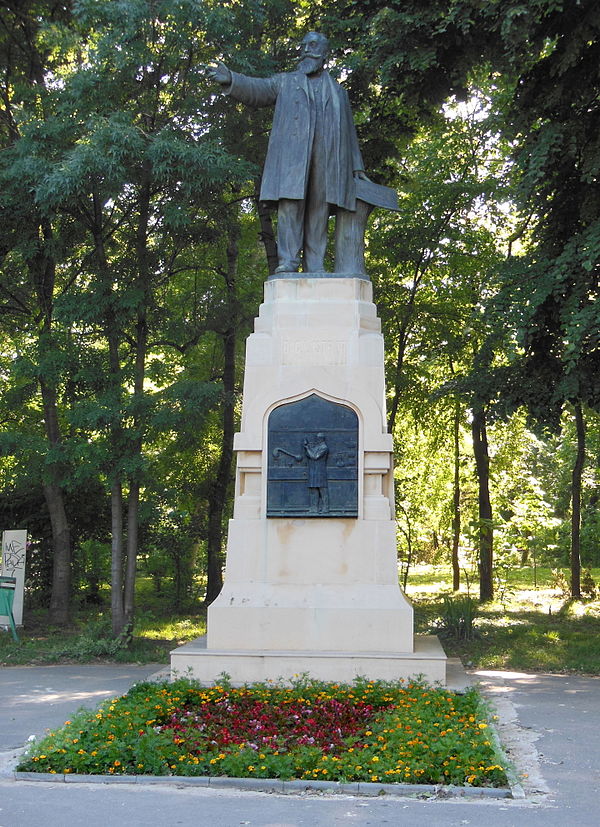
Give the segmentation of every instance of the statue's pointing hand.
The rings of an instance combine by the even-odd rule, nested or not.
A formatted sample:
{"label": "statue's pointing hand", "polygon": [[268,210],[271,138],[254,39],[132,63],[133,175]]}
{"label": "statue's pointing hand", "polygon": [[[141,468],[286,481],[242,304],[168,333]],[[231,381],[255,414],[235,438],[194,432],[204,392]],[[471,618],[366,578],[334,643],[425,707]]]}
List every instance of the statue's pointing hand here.
{"label": "statue's pointing hand", "polygon": [[211,80],[221,85],[226,86],[230,84],[232,79],[231,72],[225,64],[219,61],[217,66],[205,66],[205,75]]}

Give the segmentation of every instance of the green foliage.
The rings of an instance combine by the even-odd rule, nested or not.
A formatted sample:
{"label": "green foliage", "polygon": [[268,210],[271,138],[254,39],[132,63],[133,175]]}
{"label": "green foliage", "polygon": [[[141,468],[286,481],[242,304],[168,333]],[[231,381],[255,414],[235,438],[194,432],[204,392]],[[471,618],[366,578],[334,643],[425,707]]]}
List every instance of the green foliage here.
{"label": "green foliage", "polygon": [[[3,457],[25,457],[24,465],[0,462],[0,473],[19,475],[21,466],[36,470],[38,492],[42,476],[59,487],[63,497],[87,487],[108,489],[118,480],[126,500],[137,485],[143,486],[140,533],[144,537],[146,515],[159,515],[170,487],[166,511],[186,509],[206,483],[197,466],[216,452],[212,443],[203,445],[209,413],[221,403],[222,344],[218,334],[228,311],[222,273],[230,222],[252,220],[239,202],[243,184],[258,174],[253,158],[230,139],[223,105],[211,94],[201,66],[239,35],[241,23],[254,34],[257,21],[205,3],[165,1],[151,7],[146,3],[79,2],[67,10],[42,2],[24,9],[21,18],[11,6],[1,12],[0,59],[6,72],[7,108],[0,130],[3,151],[0,163],[0,256],[5,266],[0,281],[3,320],[0,367],[8,388],[0,403],[11,428],[0,436]],[[101,507],[96,514],[97,525],[79,533],[76,503],[65,504],[75,546],[75,577],[89,580],[95,595],[106,573],[89,570],[84,543],[106,541],[111,522]],[[197,484],[179,492],[163,480],[154,486],[154,472],[173,455]],[[239,307],[256,300],[253,284],[256,254],[254,240],[251,251],[243,254],[246,283],[239,293]],[[45,434],[40,381],[47,383],[55,425]],[[263,24],[268,27],[277,14],[290,16],[290,3],[262,4]],[[174,563],[178,601],[189,591],[189,582],[182,584],[182,567]],[[23,58],[10,39],[24,29]],[[37,544],[43,536],[31,519],[27,524]],[[40,285],[40,265],[45,265],[46,281]]]}
{"label": "green foliage", "polygon": [[571,590],[569,582],[562,569],[552,569],[552,584],[554,588],[558,590],[559,594],[566,599],[570,597]]}
{"label": "green foliage", "polygon": [[477,615],[477,604],[475,600],[467,595],[443,595],[443,609],[440,628],[442,632],[458,640],[470,640],[474,637],[475,633],[474,621]]}
{"label": "green foliage", "polygon": [[110,584],[111,550],[110,545],[90,538],[81,542],[79,546],[75,551],[74,565],[75,573],[75,587],[85,595],[85,599],[91,602],[100,603],[100,587]]}
{"label": "green foliage", "polygon": [[34,606],[29,598],[24,617],[25,626],[20,630],[20,643],[15,643],[10,634],[0,634],[0,665],[32,665],[76,662],[109,662],[168,663],[168,653],[176,645],[186,642],[206,633],[205,612],[194,616],[173,614],[174,587],[170,579],[163,584],[161,594],[156,597],[149,581],[141,576],[138,584],[136,600],[138,606],[132,640],[113,636],[105,605],[108,594],[104,588],[100,593],[103,603],[100,609],[93,603],[82,601],[76,610],[75,623],[66,630],[48,625],[46,612]]}
{"label": "green foliage", "polygon": [[96,620],[88,622],[81,632],[68,644],[62,648],[57,648],[54,653],[57,660],[65,659],[84,662],[99,658],[113,659],[128,646],[128,640],[125,636],[116,638],[112,635],[110,619],[101,617]]}
{"label": "green foliage", "polygon": [[[504,601],[496,600],[479,605],[476,625],[477,633],[470,641],[462,641],[450,636],[443,638],[446,654],[461,658],[465,664],[481,669],[504,669],[527,672],[573,672],[600,675],[600,602],[596,600],[583,602],[571,601],[565,570],[560,570],[560,578],[554,575],[550,568],[515,567],[505,573],[509,589]],[[409,577],[408,594],[415,607],[416,628],[420,632],[438,632],[440,620],[444,610],[444,597],[452,585],[449,566],[418,566]],[[597,581],[600,572],[596,569],[591,573]]]}
{"label": "green foliage", "polygon": [[581,584],[581,590],[584,597],[591,600],[597,599],[597,584],[593,577],[590,569],[585,569],[583,572]]}

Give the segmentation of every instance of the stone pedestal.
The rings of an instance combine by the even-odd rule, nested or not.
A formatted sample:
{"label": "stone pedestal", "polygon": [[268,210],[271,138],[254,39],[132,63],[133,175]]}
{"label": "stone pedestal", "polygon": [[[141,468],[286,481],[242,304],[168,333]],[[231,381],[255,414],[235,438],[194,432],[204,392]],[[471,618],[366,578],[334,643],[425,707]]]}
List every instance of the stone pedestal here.
{"label": "stone pedestal", "polygon": [[[393,679],[420,674],[433,681],[445,681],[445,656],[436,638],[413,638],[413,608],[398,586],[391,435],[386,432],[383,340],[369,281],[363,277],[295,276],[268,279],[254,333],[248,338],[241,430],[236,436],[237,467],[234,517],[230,520],[224,590],[209,609],[207,640],[181,647],[172,653],[171,668],[180,674],[189,672],[208,683],[226,671],[234,682],[287,678],[304,671],[324,680],[350,680],[359,674],[372,679]],[[299,516],[267,517],[268,422],[273,410],[313,396],[354,411],[358,419],[357,484],[356,517],[327,516],[311,512]],[[290,452],[289,465],[299,465],[301,457]]]}

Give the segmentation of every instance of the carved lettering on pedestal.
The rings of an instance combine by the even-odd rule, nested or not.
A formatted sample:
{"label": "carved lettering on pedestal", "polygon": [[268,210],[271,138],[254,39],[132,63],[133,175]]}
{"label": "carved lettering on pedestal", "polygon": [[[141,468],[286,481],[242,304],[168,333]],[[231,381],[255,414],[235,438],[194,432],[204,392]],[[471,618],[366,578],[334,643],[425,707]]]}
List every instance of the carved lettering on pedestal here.
{"label": "carved lettering on pedestal", "polygon": [[284,342],[282,348],[282,361],[284,365],[299,366],[318,366],[322,365],[329,366],[342,365],[346,363],[346,342],[317,340],[315,341],[302,341]]}

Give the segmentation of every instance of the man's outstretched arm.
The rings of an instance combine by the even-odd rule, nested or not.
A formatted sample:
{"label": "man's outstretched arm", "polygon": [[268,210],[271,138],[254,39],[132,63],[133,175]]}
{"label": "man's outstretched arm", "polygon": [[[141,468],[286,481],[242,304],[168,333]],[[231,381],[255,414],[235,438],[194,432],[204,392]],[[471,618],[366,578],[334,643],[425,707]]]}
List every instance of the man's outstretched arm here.
{"label": "man's outstretched arm", "polygon": [[267,78],[256,78],[231,71],[223,62],[218,62],[217,66],[205,66],[206,76],[220,85],[224,93],[230,95],[237,100],[250,106],[257,107],[272,105],[276,101],[280,86],[278,76]]}

